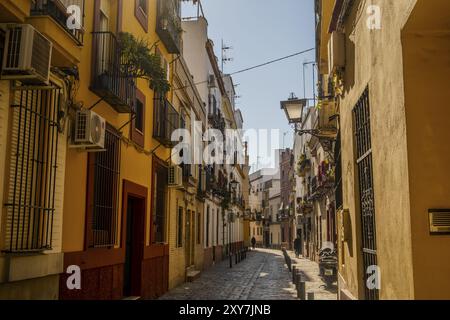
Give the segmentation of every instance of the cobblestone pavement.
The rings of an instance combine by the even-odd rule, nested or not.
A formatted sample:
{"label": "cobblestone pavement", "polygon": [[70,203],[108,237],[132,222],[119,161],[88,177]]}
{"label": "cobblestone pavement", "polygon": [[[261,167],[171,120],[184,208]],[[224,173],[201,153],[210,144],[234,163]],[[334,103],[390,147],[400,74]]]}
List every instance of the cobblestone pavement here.
{"label": "cobblestone pavement", "polygon": [[[224,261],[214,266],[203,272],[197,280],[191,283],[186,283],[172,290],[161,298],[163,300],[272,300],[297,300],[295,287],[291,281],[292,276],[288,270],[281,251],[277,250],[258,249],[247,254],[247,259],[236,265],[233,263],[233,268],[230,270],[228,261]],[[317,298],[322,297],[327,298],[328,296],[322,293],[317,295]],[[305,268],[312,270],[310,266],[305,263]]]}

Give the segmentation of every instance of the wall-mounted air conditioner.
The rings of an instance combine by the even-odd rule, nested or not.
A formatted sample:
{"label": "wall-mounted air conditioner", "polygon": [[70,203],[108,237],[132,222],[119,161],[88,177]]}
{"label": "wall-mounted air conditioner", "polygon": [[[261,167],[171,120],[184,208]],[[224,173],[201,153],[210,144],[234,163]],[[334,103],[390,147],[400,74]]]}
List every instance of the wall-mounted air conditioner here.
{"label": "wall-mounted air conditioner", "polygon": [[168,183],[169,187],[174,188],[179,188],[183,187],[183,172],[181,167],[179,166],[171,166],[169,167],[168,176]]}
{"label": "wall-mounted air conditioner", "polygon": [[100,116],[92,111],[88,110],[79,110],[76,114],[75,124],[71,148],[76,148],[83,149],[86,151],[103,151],[105,147],[105,141],[106,123],[105,119]]}
{"label": "wall-mounted air conditioner", "polygon": [[331,35],[328,45],[328,56],[329,70],[329,74],[332,75],[336,69],[341,69],[345,67],[345,34],[340,32],[335,31]]}
{"label": "wall-mounted air conditioner", "polygon": [[25,83],[36,84],[48,84],[49,80],[52,51],[52,43],[32,26],[27,24],[10,24],[0,26],[6,30],[5,47],[2,65],[1,79],[10,80],[19,80]]}

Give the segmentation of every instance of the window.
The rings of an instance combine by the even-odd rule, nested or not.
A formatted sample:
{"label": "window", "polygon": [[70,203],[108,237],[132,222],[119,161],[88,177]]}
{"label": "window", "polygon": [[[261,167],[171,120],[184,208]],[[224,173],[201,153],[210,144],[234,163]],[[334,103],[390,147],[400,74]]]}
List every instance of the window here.
{"label": "window", "polygon": [[178,208],[177,227],[177,247],[180,248],[183,246],[183,208],[181,207]]}
{"label": "window", "polygon": [[[369,266],[377,265],[378,257],[377,258],[376,217],[373,172],[372,146],[371,129],[371,120],[369,92],[369,88],[366,88],[353,110],[354,130],[354,134],[356,150],[356,158],[357,174],[359,189],[359,202],[361,222],[361,231],[363,263],[363,270],[367,270]],[[379,300],[379,290],[372,290],[365,288],[365,300]],[[365,275],[366,282],[369,275]]]}
{"label": "window", "polygon": [[106,151],[102,152],[89,154],[88,185],[88,233],[89,247],[108,247],[116,245],[116,233],[119,191],[120,161],[120,135],[112,126],[107,125],[105,136],[105,147]]}
{"label": "window", "polygon": [[160,244],[165,242],[166,226],[166,196],[167,188],[168,172],[168,168],[164,164],[164,162],[154,157],[153,166],[153,203],[152,222],[153,220],[152,229],[152,244]]}
{"label": "window", "polygon": [[201,244],[201,216],[199,211],[197,214],[197,244]]}
{"label": "window", "polygon": [[57,180],[58,168],[61,164],[58,153],[59,135],[58,128],[59,101],[63,91],[53,85],[54,89],[42,90],[32,90],[26,87],[16,87],[11,90],[11,104],[10,117],[11,123],[9,143],[9,177],[2,177],[2,183],[7,180],[9,185],[4,205],[6,213],[5,224],[5,245],[3,249],[8,252],[23,252],[48,250],[52,248],[53,223],[55,212],[55,199],[59,196]]}
{"label": "window", "polygon": [[161,68],[165,71],[166,75],[166,79],[170,82],[170,66],[168,62],[164,57],[162,53],[157,46],[155,49],[155,54],[160,58],[160,62]]}
{"label": "window", "polygon": [[145,137],[144,131],[145,127],[145,111],[146,97],[141,91],[137,90],[136,96],[135,111],[134,115],[132,115],[133,119],[131,127],[131,140],[141,147],[144,147]]}
{"label": "window", "polygon": [[135,117],[135,121],[134,119],[135,125],[135,129],[140,132],[143,132],[144,121],[143,117],[144,119],[143,111],[144,113],[144,104],[139,100],[137,100],[136,104]]}
{"label": "window", "polygon": [[135,0],[135,15],[137,19],[145,31],[146,32],[148,32],[148,9],[149,5],[148,4],[148,0]]}

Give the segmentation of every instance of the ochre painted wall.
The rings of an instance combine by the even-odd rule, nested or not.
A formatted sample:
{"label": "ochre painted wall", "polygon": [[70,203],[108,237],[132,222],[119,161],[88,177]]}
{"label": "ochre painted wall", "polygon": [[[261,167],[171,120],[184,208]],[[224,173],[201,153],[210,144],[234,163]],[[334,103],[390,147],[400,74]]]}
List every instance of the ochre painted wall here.
{"label": "ochre painted wall", "polygon": [[[374,183],[377,241],[378,264],[381,269],[381,299],[414,299],[411,236],[409,183],[408,176],[408,161],[403,80],[402,51],[400,32],[404,16],[411,4],[411,0],[397,0],[393,1],[376,1],[372,4],[380,4],[383,10],[381,30],[368,30],[365,19],[360,19],[354,28],[353,23],[361,13],[354,10],[347,20],[345,27],[346,31],[346,54],[345,85],[344,95],[340,105],[342,144],[342,159],[344,206],[350,212],[351,240],[344,245],[344,251],[339,253],[344,257],[345,265],[339,267],[342,278],[341,287],[350,291],[353,296],[364,299],[364,290],[360,237],[361,232],[358,188],[356,181],[356,158],[355,154],[352,110],[367,86],[369,87],[371,120]],[[360,8],[364,13],[367,8]]]}
{"label": "ochre painted wall", "polygon": [[413,249],[414,289],[416,299],[450,299],[450,235],[429,235],[428,209],[450,209],[450,173],[448,169],[450,161],[450,149],[448,145],[450,134],[449,128],[450,110],[449,106],[450,96],[449,86],[450,62],[450,2],[442,0],[436,1],[421,1],[414,10],[404,30],[402,39],[404,64],[406,120],[407,125],[409,177]]}

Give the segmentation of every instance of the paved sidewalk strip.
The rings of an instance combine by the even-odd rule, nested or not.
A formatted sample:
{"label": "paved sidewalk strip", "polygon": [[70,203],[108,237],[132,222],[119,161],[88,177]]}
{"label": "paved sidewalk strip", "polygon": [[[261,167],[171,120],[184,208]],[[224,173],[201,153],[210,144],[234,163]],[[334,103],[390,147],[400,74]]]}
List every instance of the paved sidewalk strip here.
{"label": "paved sidewalk strip", "polygon": [[[230,269],[228,260],[223,261],[203,272],[197,280],[191,283],[186,283],[172,290],[161,298],[163,300],[297,300],[297,294],[294,286],[291,280],[293,275],[288,271],[281,250],[258,249],[247,254],[247,259],[236,265],[234,263],[232,269]],[[322,283],[319,277],[313,277],[314,270],[313,266],[304,261],[298,263],[305,266],[305,273],[315,281],[320,281],[320,283],[307,284],[307,290],[314,290],[316,294],[316,299],[336,299],[336,295],[331,293],[327,294],[318,288]]]}

